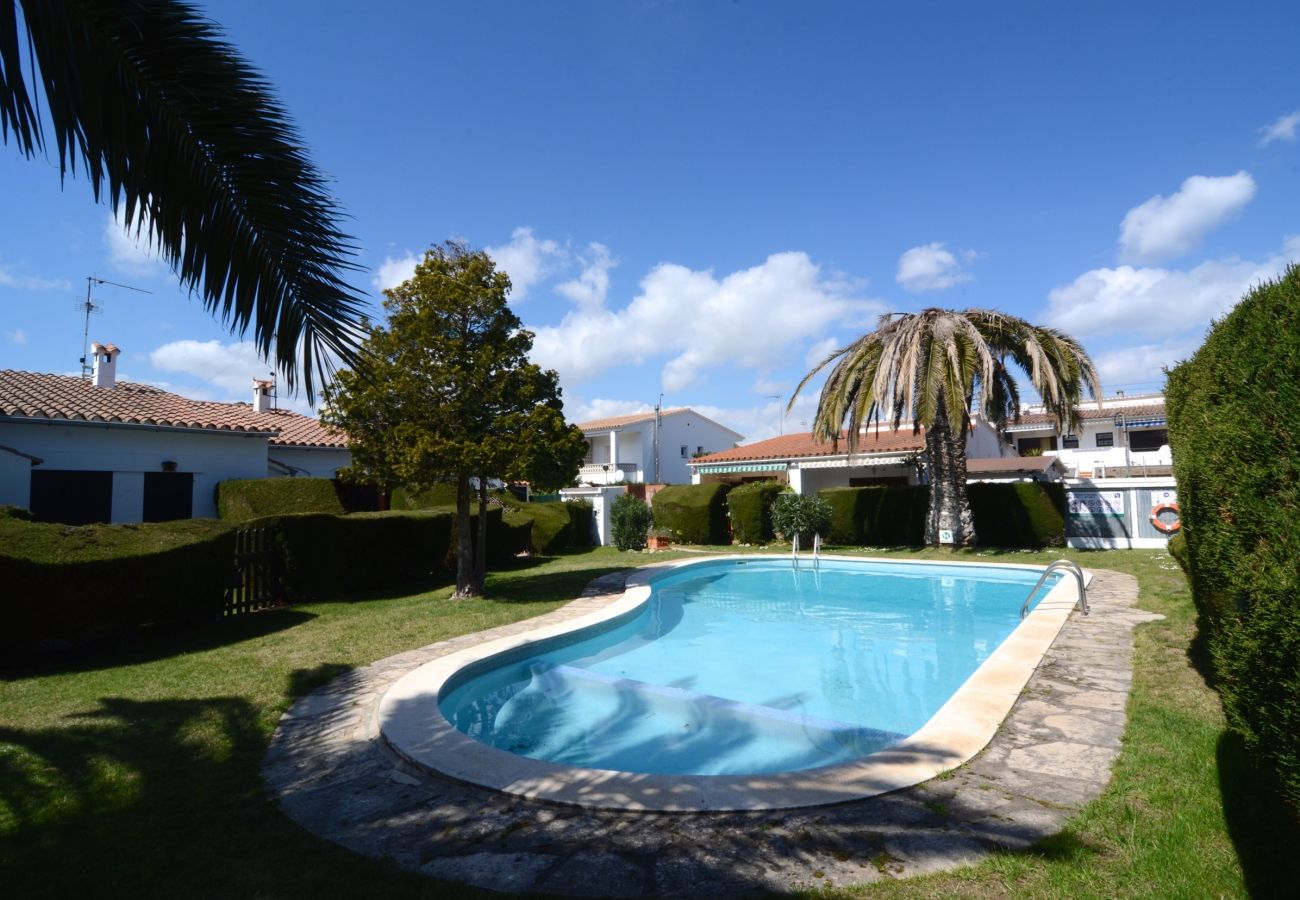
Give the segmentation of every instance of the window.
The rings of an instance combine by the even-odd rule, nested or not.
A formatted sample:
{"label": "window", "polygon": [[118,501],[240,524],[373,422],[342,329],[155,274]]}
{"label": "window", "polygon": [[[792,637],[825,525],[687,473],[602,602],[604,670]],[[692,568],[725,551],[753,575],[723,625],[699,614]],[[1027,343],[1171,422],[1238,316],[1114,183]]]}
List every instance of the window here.
{"label": "window", "polygon": [[700,456],[704,455],[704,447],[700,444],[696,449],[696,456]]}
{"label": "window", "polygon": [[1096,446],[1099,448],[1110,447],[1114,447],[1114,436],[1112,432],[1099,432],[1096,436]]}
{"label": "window", "polygon": [[1062,449],[1079,449],[1079,440],[1077,435],[1064,435],[1062,438]]}
{"label": "window", "polygon": [[1159,450],[1161,446],[1169,443],[1166,429],[1131,431],[1129,437],[1130,449],[1134,451],[1152,451]]}
{"label": "window", "polygon": [[1057,447],[1057,438],[1053,435],[1045,437],[1032,437],[1020,438],[1018,442],[1019,455],[1023,456],[1040,455],[1046,451],[1055,451]]}
{"label": "window", "polygon": [[681,458],[686,459],[689,457],[689,449],[688,445],[681,445],[680,450],[680,454]]}
{"label": "window", "polygon": [[30,507],[34,519],[38,521],[77,525],[111,521],[113,472],[104,471],[36,470],[31,473]]}

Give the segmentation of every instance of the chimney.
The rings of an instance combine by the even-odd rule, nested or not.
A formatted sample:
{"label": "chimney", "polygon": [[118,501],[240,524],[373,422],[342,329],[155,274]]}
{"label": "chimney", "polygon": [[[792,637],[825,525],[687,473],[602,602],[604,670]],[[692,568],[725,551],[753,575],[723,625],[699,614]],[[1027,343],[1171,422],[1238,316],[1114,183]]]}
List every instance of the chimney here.
{"label": "chimney", "polygon": [[116,359],[121,351],[113,344],[102,345],[94,341],[91,346],[93,361],[92,383],[95,387],[112,389],[115,385],[116,371]]}
{"label": "chimney", "polygon": [[269,380],[253,379],[253,411],[259,413],[272,411],[272,392],[274,388],[274,382]]}

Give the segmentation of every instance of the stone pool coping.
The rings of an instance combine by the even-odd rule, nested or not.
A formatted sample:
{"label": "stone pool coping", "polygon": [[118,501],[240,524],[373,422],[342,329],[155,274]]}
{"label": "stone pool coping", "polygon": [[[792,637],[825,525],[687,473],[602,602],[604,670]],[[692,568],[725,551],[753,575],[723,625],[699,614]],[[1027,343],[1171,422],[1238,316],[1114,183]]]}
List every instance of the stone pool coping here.
{"label": "stone pool coping", "polygon": [[[890,880],[976,863],[991,853],[1023,850],[1059,831],[1068,818],[1103,791],[1120,750],[1131,678],[1132,629],[1157,617],[1137,609],[1137,580],[1125,574],[1096,569],[1088,592],[1092,615],[1070,617],[997,733],[982,753],[941,778],[865,800],[785,812],[632,813],[532,801],[452,780],[411,766],[392,754],[373,728],[379,700],[390,686],[415,667],[480,640],[470,634],[411,650],[347,672],[299,699],[282,718],[262,763],[267,790],[287,816],[322,839],[425,876],[496,891],[608,897],[712,897],[750,895]],[[577,618],[622,592],[626,571],[595,579],[576,601],[545,615],[552,620]],[[536,620],[502,626],[487,633],[493,637],[530,631]]]}
{"label": "stone pool coping", "polygon": [[[541,617],[526,631],[487,640],[434,659],[403,676],[384,695],[377,708],[374,727],[390,749],[412,765],[460,781],[527,798],[596,809],[667,812],[766,810],[821,806],[868,798],[925,782],[970,760],[991,740],[1078,602],[1076,582],[1066,573],[1005,640],[920,730],[888,749],[846,763],[798,771],[757,775],[715,776],[652,775],[574,767],[523,757],[483,744],[457,730],[441,713],[437,704],[448,684],[464,671],[492,665],[496,661],[636,613],[651,598],[651,580],[677,568],[717,563],[718,557],[677,560],[634,570],[627,576],[622,594],[604,594],[604,604],[589,604],[580,616],[557,621]],[[873,562],[888,565],[1014,569],[1041,572],[1042,565],[918,560],[904,561],[826,555],[825,561]],[[773,560],[772,554],[727,555],[726,560]]]}

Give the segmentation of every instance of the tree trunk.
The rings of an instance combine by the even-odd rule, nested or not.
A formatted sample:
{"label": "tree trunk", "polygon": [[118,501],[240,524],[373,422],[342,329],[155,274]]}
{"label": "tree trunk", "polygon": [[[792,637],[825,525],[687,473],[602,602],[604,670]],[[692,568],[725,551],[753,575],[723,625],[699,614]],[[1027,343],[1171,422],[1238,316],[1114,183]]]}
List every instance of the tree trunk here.
{"label": "tree trunk", "polygon": [[460,475],[457,481],[457,500],[456,553],[457,563],[455,600],[481,595],[481,588],[476,587],[474,580],[474,555],[470,505],[472,500],[471,486],[467,475]]}
{"label": "tree trunk", "polygon": [[941,413],[933,426],[926,430],[926,451],[930,482],[930,498],[925,535],[926,546],[940,546],[940,531],[952,531],[952,547],[970,547],[975,545],[976,539],[966,491],[966,423],[964,419],[956,433]]}
{"label": "tree trunk", "polygon": [[478,482],[478,499],[479,503],[478,534],[474,565],[474,585],[477,595],[485,594],[486,563],[488,547],[488,500],[487,479],[479,475]]}

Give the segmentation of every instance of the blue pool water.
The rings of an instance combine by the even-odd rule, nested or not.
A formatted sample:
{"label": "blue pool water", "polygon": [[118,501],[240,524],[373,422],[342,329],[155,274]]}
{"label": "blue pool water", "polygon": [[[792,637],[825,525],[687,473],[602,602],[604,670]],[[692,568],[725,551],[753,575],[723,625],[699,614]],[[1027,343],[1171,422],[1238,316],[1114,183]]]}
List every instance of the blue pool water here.
{"label": "blue pool water", "polygon": [[1018,624],[1020,607],[1040,572],[1020,569],[823,560],[819,570],[774,558],[714,561],[678,568],[652,581],[652,599],[622,624],[455,680],[438,704],[446,718],[463,732],[489,745],[525,756],[583,767],[658,774],[748,774],[797,770],[848,761],[890,746],[922,727]]}

